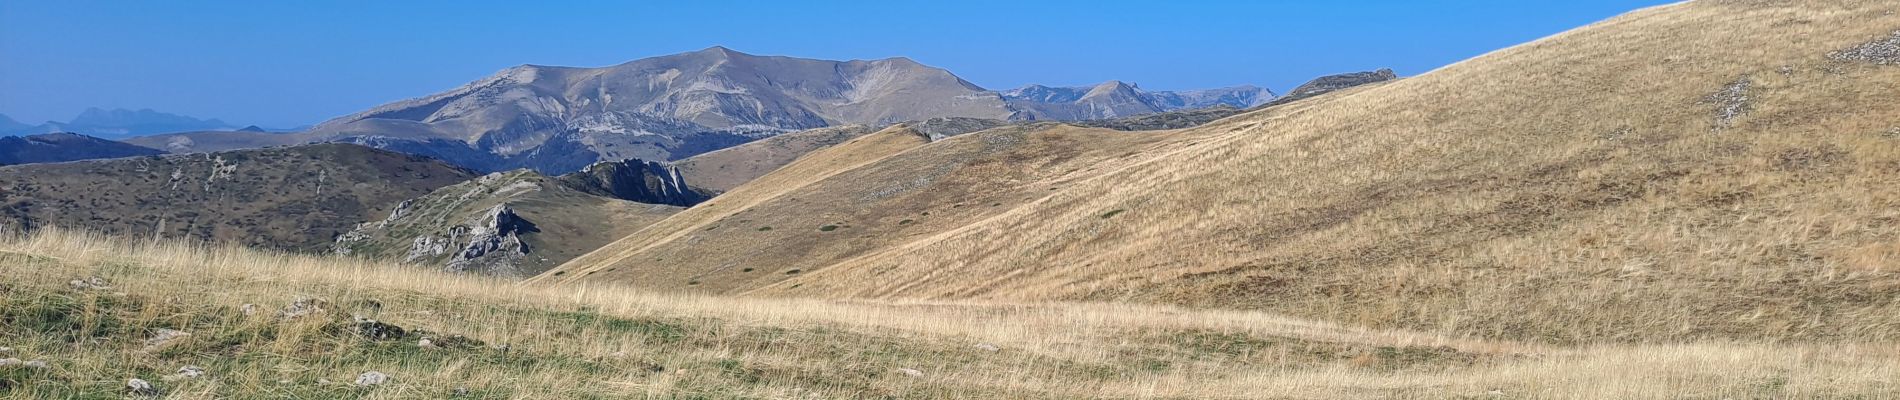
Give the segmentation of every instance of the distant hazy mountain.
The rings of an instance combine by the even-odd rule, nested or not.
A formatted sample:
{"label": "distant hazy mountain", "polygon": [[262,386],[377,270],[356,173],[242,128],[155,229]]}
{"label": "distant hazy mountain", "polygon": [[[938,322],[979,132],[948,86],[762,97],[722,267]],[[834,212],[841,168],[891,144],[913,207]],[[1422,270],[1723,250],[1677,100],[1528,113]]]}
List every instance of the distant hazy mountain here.
{"label": "distant hazy mountain", "polygon": [[1274,94],[1267,89],[1251,86],[1176,92],[1142,90],[1135,85],[1119,81],[1110,81],[1090,87],[1054,87],[1031,85],[1006,91],[1000,93],[1017,112],[1009,117],[1018,120],[1047,120],[1074,121],[1119,118],[1170,111],[1225,106],[1236,108],[1252,107],[1274,99]]}
{"label": "distant hazy mountain", "polygon": [[112,139],[119,139],[154,134],[196,131],[229,130],[237,127],[217,119],[203,119],[145,109],[136,110],[88,108],[67,122],[50,121],[37,125],[31,125],[0,115],[0,135],[23,135],[43,133],[70,132]]}
{"label": "distant hazy mountain", "polygon": [[0,136],[0,165],[7,165],[72,161],[92,159],[128,157],[163,154],[159,150],[72,133],[49,133],[21,137],[13,136]]}
{"label": "distant hazy mountain", "polygon": [[3,114],[0,114],[0,136],[27,133],[31,132],[35,126],[19,122]]}
{"label": "distant hazy mountain", "polygon": [[246,135],[181,134],[137,139],[135,143],[176,152],[211,151],[275,144],[342,141],[443,158],[485,172],[525,167],[551,173],[572,172],[595,162],[629,159],[676,160],[788,132],[844,124],[880,125],[939,117],[961,117],[1019,120],[1081,120],[1118,117],[1222,104],[1245,108],[1272,98],[1270,91],[1249,87],[1187,92],[1150,92],[1116,81],[1088,89],[1031,87],[1004,92],[989,91],[942,69],[926,66],[905,58],[835,61],[744,54],[720,46],[699,51],[644,59],[608,67],[586,68],[522,65],[442,93],[392,103],[321,123],[302,133],[263,138]]}
{"label": "distant hazy mountain", "polygon": [[0,135],[19,135],[60,132],[70,132],[105,138],[116,139],[163,133],[235,129],[236,127],[217,119],[202,119],[146,109],[137,110],[88,108],[67,122],[49,121],[39,125],[28,125],[0,115]]}

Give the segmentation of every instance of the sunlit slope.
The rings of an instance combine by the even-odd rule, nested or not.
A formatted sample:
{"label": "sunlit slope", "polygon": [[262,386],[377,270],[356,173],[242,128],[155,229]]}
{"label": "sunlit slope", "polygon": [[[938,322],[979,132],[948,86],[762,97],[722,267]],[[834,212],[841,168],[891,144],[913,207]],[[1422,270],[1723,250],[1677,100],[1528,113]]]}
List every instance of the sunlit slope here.
{"label": "sunlit slope", "polygon": [[[1113,160],[1138,158],[1185,137],[1154,132],[1134,133],[1048,124],[1005,127],[967,134],[919,146],[811,181],[786,180],[787,187],[772,184],[780,174],[810,175],[790,167],[744,186],[727,196],[762,190],[777,194],[771,198],[725,197],[713,200],[714,206],[744,206],[734,211],[693,215],[697,207],[666,222],[694,221],[690,227],[668,231],[649,229],[563,267],[567,273],[594,279],[635,282],[643,287],[718,292],[743,291],[817,271],[839,262],[915,242],[934,240],[937,235],[982,221],[1041,198],[1069,183],[1114,167]],[[841,157],[859,153],[850,143],[817,154]],[[604,263],[590,261],[611,251],[616,253]]]}
{"label": "sunlit slope", "polygon": [[[632,269],[615,268],[618,264],[652,247],[689,237],[762,203],[776,201],[799,189],[839,174],[928,143],[927,137],[905,126],[896,125],[800,157],[785,166],[708,201],[697,205],[538,276],[529,281],[565,282],[606,272],[633,273]],[[644,274],[665,266],[648,266],[639,269]],[[625,279],[625,274],[615,277]]]}
{"label": "sunlit slope", "polygon": [[[47,229],[28,237],[1,235],[0,336],[0,399],[126,398],[366,398],[572,399],[577,398],[1035,398],[1256,399],[1266,392],[1282,398],[1448,398],[1487,397],[1579,399],[1760,398],[1889,398],[1900,394],[1894,380],[1900,351],[1887,344],[1700,344],[1568,347],[1461,339],[1399,331],[1367,330],[1259,313],[1120,304],[1014,304],[975,302],[875,302],[658,294],[612,285],[534,286],[464,274],[448,274],[356,259],[324,258],[151,240],[119,241]],[[133,378],[151,385],[138,393],[126,388]],[[359,383],[370,372],[386,377],[380,384]]]}
{"label": "sunlit slope", "polygon": [[946,234],[861,256],[751,291],[759,294],[885,298],[1099,299],[1256,308],[1369,326],[1431,329],[1493,337],[1612,340],[1707,337],[1900,339],[1900,274],[1900,101],[1900,67],[1878,65],[1892,53],[1900,3],[1864,1],[1707,1],[1652,8],[1379,87],[1327,96],[1230,119],[1180,134],[1215,136],[1185,149],[1148,157],[1078,182]]}
{"label": "sunlit slope", "polygon": [[808,153],[874,132],[874,128],[858,125],[820,128],[784,134],[698,155],[673,163],[694,186],[721,192],[730,191],[736,187],[773,171]]}

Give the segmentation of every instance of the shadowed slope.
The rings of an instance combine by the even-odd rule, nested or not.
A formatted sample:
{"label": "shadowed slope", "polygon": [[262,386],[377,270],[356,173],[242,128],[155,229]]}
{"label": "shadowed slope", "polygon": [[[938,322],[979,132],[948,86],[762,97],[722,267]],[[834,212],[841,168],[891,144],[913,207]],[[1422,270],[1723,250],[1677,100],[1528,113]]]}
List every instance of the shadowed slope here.
{"label": "shadowed slope", "polygon": [[325,251],[335,236],[351,229],[356,223],[380,217],[399,202],[472,177],[471,172],[434,160],[347,144],[323,144],[292,147],[185,155],[156,156],[0,167],[0,226],[31,229],[47,226],[80,227],[135,237],[180,237],[240,243],[273,249]]}
{"label": "shadowed slope", "polygon": [[0,136],[0,165],[7,165],[75,161],[79,160],[144,156],[164,154],[159,150],[72,133],[49,133],[22,137]]}

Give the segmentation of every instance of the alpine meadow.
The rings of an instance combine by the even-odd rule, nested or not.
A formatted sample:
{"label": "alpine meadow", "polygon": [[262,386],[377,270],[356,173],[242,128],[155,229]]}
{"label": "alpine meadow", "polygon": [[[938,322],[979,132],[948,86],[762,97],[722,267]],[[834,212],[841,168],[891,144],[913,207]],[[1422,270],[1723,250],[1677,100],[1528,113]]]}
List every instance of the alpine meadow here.
{"label": "alpine meadow", "polygon": [[[450,89],[291,129],[269,129],[151,111],[88,111],[72,123],[1,123],[0,160],[0,398],[937,399],[1286,399],[1329,398],[1592,399],[1900,398],[1900,53],[1900,2],[1889,0],[1698,0],[1647,6],[1511,47],[1416,71],[1345,69],[1282,92],[1251,84],[1163,91],[1124,81],[992,89],[909,57],[841,61],[744,53],[721,45],[596,68],[519,65]],[[6,34],[0,40],[26,50],[35,36]],[[43,11],[17,4],[18,19]]]}

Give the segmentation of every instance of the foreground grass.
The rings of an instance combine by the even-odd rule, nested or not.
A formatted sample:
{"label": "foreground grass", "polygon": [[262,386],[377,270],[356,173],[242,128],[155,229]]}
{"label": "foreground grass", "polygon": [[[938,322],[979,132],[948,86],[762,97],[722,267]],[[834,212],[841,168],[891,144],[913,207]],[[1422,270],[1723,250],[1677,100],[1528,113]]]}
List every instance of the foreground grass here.
{"label": "foreground grass", "polygon": [[[1405,332],[1359,330],[1256,313],[1102,304],[900,303],[702,297],[652,294],[606,286],[535,287],[353,260],[328,259],[173,243],[132,243],[52,230],[0,242],[0,345],[22,360],[44,360],[48,368],[0,366],[0,398],[121,398],[128,378],[151,381],[169,398],[1023,398],[1530,397],[1608,398],[1900,397],[1900,346],[1721,344],[1573,347],[1453,339]],[[300,299],[322,299],[324,311],[288,319],[279,312]],[[403,334],[376,335],[356,328],[359,316],[401,326]],[[358,387],[352,381],[368,370],[393,378],[382,386]],[[149,342],[164,328],[191,334],[162,344]],[[189,364],[207,371],[198,378],[166,378]],[[109,288],[80,288],[70,281],[100,277]]]}

